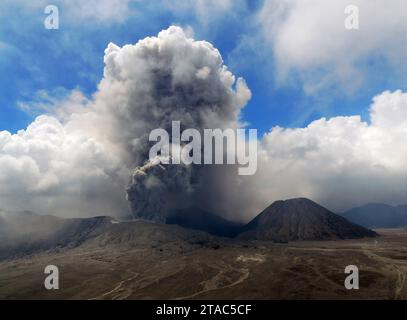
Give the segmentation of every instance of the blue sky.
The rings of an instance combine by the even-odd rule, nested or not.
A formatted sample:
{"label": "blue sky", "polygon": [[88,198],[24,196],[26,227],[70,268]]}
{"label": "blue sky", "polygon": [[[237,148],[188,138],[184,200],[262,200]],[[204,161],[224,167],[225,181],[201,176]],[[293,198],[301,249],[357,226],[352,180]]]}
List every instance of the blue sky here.
{"label": "blue sky", "polygon": [[0,129],[15,132],[26,127],[39,113],[20,109],[19,104],[38,101],[37,92],[42,91],[57,96],[78,88],[86,95],[91,96],[103,74],[103,51],[110,41],[120,46],[137,41],[147,36],[154,36],[161,30],[173,24],[192,29],[196,39],[210,41],[221,53],[226,63],[234,74],[245,78],[253,94],[251,100],[244,110],[243,118],[250,126],[264,132],[277,125],[285,127],[303,127],[313,120],[325,117],[360,114],[364,120],[368,120],[368,109],[374,96],[385,90],[405,89],[405,79],[395,71],[391,63],[378,51],[367,52],[352,58],[357,68],[357,76],[364,78],[353,86],[351,77],[344,80],[350,87],[345,88],[335,79],[315,91],[308,92],[306,88],[307,82],[316,83],[326,76],[331,77],[330,65],[313,65],[291,70],[282,82],[279,76],[277,53],[272,40],[267,45],[267,32],[274,33],[259,18],[267,9],[263,1],[244,1],[228,2],[222,7],[209,2],[201,8],[196,8],[194,4],[187,4],[176,1],[170,6],[144,1],[119,2],[127,9],[115,16],[98,17],[90,14],[79,17],[75,16],[82,8],[73,9],[63,1],[56,1],[60,11],[60,30],[46,30],[42,24],[46,16],[43,11],[47,3],[40,0],[34,5],[28,6],[22,1],[6,1],[0,5],[0,113]]}

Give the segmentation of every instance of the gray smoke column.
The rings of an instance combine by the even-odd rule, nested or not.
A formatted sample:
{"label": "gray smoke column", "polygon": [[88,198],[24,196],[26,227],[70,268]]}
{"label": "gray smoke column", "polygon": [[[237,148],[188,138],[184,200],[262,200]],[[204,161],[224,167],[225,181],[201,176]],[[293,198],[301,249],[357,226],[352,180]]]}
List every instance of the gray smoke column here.
{"label": "gray smoke column", "polygon": [[167,215],[174,210],[192,205],[194,194],[200,186],[198,182],[204,167],[194,168],[191,166],[167,164],[161,164],[158,158],[151,161],[147,161],[145,165],[135,168],[127,189],[127,198],[130,203],[133,218],[142,218],[159,222],[165,222]]}
{"label": "gray smoke column", "polygon": [[[211,175],[215,176],[210,166],[162,165],[159,160],[150,162],[148,158],[150,149],[153,144],[147,140],[152,129],[162,128],[171,133],[172,121],[180,121],[181,129],[194,128],[202,132],[206,128],[236,128],[240,126],[239,119],[240,110],[247,102],[251,94],[243,79],[236,79],[223,63],[220,53],[210,43],[203,41],[196,41],[187,37],[180,27],[171,27],[159,33],[157,37],[146,38],[133,45],[127,45],[121,48],[110,43],[105,53],[105,64],[104,79],[101,81],[96,99],[99,105],[103,104],[107,112],[113,116],[106,129],[114,142],[122,145],[129,166],[135,167],[130,183],[127,188],[127,195],[132,211],[133,217],[163,221],[169,211],[192,204],[199,205],[209,201],[211,191],[215,192],[216,181],[211,179]],[[221,179],[218,172],[215,180]],[[202,176],[206,177],[203,184]]]}

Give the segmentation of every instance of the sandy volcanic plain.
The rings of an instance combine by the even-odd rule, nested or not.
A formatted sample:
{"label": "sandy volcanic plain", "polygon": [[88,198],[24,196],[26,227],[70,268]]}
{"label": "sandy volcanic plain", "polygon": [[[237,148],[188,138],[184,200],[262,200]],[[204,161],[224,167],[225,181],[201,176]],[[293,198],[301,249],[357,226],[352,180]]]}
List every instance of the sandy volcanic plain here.
{"label": "sandy volcanic plain", "polygon": [[[391,229],[375,230],[382,236],[356,240],[291,242],[287,244],[279,244],[257,241],[233,241],[187,230],[176,226],[163,226],[141,222],[132,222],[135,232],[119,234],[119,230],[90,239],[75,248],[58,248],[18,258],[4,259],[0,263],[0,299],[7,299],[407,299],[406,275],[407,271],[407,229]],[[48,291],[44,287],[44,267],[51,264],[58,265],[60,274],[60,289]],[[344,284],[346,265],[357,265],[360,273],[360,290],[346,290]]]}

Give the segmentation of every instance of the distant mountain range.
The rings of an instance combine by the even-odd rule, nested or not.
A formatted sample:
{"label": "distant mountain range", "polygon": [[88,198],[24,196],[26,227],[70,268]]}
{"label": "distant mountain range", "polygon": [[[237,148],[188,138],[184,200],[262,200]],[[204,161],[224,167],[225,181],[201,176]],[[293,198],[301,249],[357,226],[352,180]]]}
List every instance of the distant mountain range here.
{"label": "distant mountain range", "polygon": [[344,217],[348,220],[368,228],[390,228],[407,227],[407,205],[391,206],[386,204],[376,203],[371,203],[369,204],[351,209],[341,214]]}

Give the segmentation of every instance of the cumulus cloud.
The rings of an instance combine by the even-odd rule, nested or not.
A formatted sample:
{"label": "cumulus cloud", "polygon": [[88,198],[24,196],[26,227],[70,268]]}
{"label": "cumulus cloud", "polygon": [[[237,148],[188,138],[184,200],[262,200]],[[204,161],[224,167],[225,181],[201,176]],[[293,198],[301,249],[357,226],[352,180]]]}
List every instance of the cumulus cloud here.
{"label": "cumulus cloud", "polygon": [[286,129],[275,126],[261,141],[262,151],[259,161],[257,178],[253,182],[255,202],[262,203],[261,207],[273,200],[298,196],[306,196],[322,203],[335,210],[339,211],[370,202],[381,202],[397,204],[405,202],[407,186],[407,169],[405,165],[407,150],[405,139],[407,132],[407,93],[400,91],[390,92],[386,91],[374,98],[370,110],[370,123],[362,121],[359,116],[323,118],[311,123],[306,128]]}
{"label": "cumulus cloud", "polygon": [[127,208],[124,204],[123,186],[129,174],[122,162],[101,143],[89,136],[77,134],[53,117],[44,115],[37,118],[26,130],[22,130],[15,134],[4,131],[0,131],[0,199],[1,207],[5,209],[22,210],[31,210],[42,213],[69,216],[88,216],[111,213],[120,215],[127,212]]}
{"label": "cumulus cloud", "polygon": [[[311,1],[303,0],[294,1],[284,0],[280,1],[266,1],[258,17],[263,36],[273,52],[276,62],[279,79],[283,81],[291,74],[303,81],[306,92],[313,93],[338,84],[347,91],[351,92],[364,82],[366,73],[366,62],[373,61],[380,59],[381,64],[387,63],[396,70],[401,67],[406,71],[405,58],[407,47],[402,40],[407,31],[407,11],[402,9],[406,3],[402,0],[389,0],[385,4],[381,1],[361,0],[350,1],[342,0],[334,0],[330,1],[318,0]],[[350,31],[344,28],[345,8],[350,4],[358,6],[360,19],[360,29]]]}

